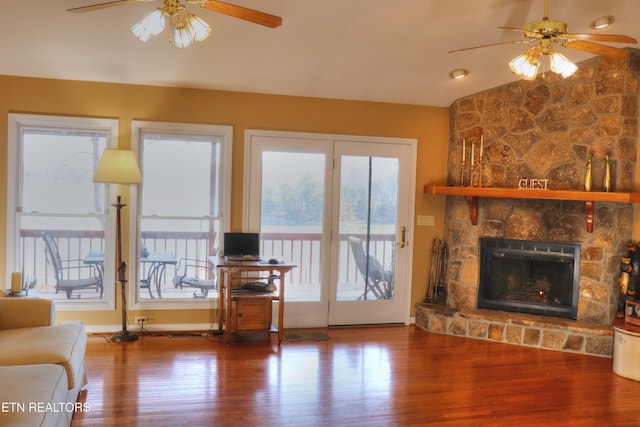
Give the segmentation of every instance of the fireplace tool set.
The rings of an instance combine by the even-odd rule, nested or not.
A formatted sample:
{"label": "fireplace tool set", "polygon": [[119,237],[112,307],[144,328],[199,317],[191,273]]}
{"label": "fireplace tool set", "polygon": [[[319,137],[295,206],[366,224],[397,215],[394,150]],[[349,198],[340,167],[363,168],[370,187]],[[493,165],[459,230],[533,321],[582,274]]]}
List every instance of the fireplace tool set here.
{"label": "fireplace tool set", "polygon": [[427,303],[445,305],[447,300],[446,283],[447,245],[445,241],[434,237],[433,243],[429,281],[425,301]]}

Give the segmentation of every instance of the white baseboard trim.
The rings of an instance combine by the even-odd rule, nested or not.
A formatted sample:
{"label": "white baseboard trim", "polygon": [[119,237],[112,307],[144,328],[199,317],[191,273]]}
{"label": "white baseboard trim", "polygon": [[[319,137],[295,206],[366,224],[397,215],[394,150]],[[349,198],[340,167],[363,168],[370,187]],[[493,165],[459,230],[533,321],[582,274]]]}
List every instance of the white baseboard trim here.
{"label": "white baseboard trim", "polygon": [[[173,332],[188,331],[218,331],[218,324],[202,323],[174,324],[144,324],[144,330],[152,332],[158,332],[169,331]],[[107,333],[114,333],[122,329],[122,325],[84,325],[88,333],[98,334]],[[139,333],[140,329],[137,325],[129,325],[128,330]]]}
{"label": "white baseboard trim", "polygon": [[[145,331],[154,332],[170,332],[193,331],[205,331],[218,332],[218,324],[202,323],[172,324],[155,324],[145,324],[144,329]],[[91,334],[110,334],[122,330],[122,325],[85,325],[87,332]],[[127,329],[133,332],[139,332],[140,328],[136,325],[130,324]],[[410,317],[409,324],[415,324],[415,317]]]}

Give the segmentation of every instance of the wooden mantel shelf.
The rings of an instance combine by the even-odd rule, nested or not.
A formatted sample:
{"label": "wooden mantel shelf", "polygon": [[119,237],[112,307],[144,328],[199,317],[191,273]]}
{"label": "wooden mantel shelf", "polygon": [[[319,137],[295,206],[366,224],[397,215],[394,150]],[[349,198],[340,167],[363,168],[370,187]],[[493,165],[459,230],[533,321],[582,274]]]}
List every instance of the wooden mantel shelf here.
{"label": "wooden mantel shelf", "polygon": [[497,188],[489,187],[463,187],[436,185],[424,185],[424,194],[459,196],[466,197],[470,208],[471,223],[477,226],[477,206],[479,197],[523,199],[560,200],[585,202],[586,214],[586,227],[588,232],[593,232],[594,214],[593,202],[622,203],[640,203],[640,193],[618,192],[600,192],[596,191],[590,192],[582,191],[560,190],[526,189]]}

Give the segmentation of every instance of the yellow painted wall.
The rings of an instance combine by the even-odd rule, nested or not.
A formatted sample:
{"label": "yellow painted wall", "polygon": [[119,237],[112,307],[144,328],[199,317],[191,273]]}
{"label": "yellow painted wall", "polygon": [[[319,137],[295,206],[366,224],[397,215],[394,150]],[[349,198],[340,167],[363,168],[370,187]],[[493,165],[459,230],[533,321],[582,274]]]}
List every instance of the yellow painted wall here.
{"label": "yellow painted wall", "polygon": [[[130,148],[132,120],[143,120],[207,124],[231,125],[234,129],[231,230],[240,230],[242,222],[243,154],[245,129],[253,129],[410,138],[418,139],[418,157],[416,203],[416,215],[433,215],[437,221],[435,227],[415,227],[411,316],[414,316],[413,303],[421,301],[425,295],[433,237],[443,236],[444,198],[439,196],[422,196],[423,185],[428,182],[444,182],[446,171],[446,151],[448,143],[448,109],[444,108],[381,103],[349,101],[218,91],[29,78],[0,75],[0,167],[6,171],[7,157],[7,113],[20,113],[111,118],[119,119],[119,147]],[[157,324],[204,323],[213,322],[213,314],[208,310],[159,310],[143,312]],[[118,325],[121,319],[118,306],[115,311],[99,312],[59,312],[58,320],[80,319],[89,325]],[[0,174],[1,187],[4,195],[0,197],[0,241],[6,242],[6,187],[15,183],[7,181],[6,174]],[[6,277],[6,244],[0,246],[0,277]],[[123,244],[129,240],[123,235]],[[139,313],[131,312],[131,318]]]}

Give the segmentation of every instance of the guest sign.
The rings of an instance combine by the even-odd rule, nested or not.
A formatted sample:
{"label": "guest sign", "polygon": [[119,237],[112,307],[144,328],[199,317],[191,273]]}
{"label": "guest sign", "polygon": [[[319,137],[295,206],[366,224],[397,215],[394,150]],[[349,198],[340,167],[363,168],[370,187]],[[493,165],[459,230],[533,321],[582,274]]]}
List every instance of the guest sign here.
{"label": "guest sign", "polygon": [[537,189],[548,190],[549,179],[543,179],[523,178],[518,181],[518,189]]}

